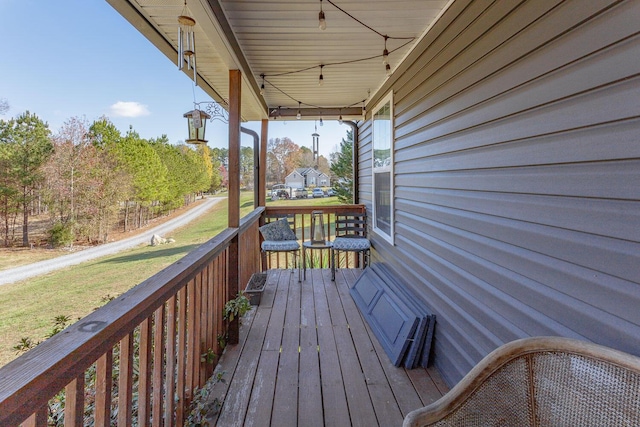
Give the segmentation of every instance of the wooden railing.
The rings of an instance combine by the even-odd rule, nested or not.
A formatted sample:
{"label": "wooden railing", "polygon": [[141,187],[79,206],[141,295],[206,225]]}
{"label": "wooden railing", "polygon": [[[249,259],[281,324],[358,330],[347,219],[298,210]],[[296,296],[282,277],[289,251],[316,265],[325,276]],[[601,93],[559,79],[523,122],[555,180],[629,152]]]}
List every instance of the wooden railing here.
{"label": "wooden railing", "polygon": [[[227,329],[223,316],[223,305],[236,295],[230,295],[228,280],[229,246],[238,241],[240,258],[239,287],[243,288],[253,273],[260,270],[258,223],[265,208],[259,208],[243,219],[238,229],[227,229],[183,258],[0,369],[0,426],[47,426],[49,421],[59,425],[64,416],[64,426],[96,425],[182,426],[187,415],[187,409],[196,389],[203,386],[213,371],[217,357],[205,357],[221,354]],[[55,401],[56,411],[50,408]]]}
{"label": "wooden railing", "polygon": [[[311,236],[311,212],[319,210],[323,212],[326,239],[332,241],[335,236],[335,215],[342,213],[366,213],[365,205],[358,205],[312,206],[287,206],[267,207],[264,214],[266,216],[276,217],[286,215],[295,215],[295,232],[300,242],[310,240]],[[308,268],[329,268],[329,250],[313,250],[312,254],[307,250],[306,264]],[[262,261],[266,263],[266,268],[292,268],[292,259],[290,254],[286,253],[272,253]],[[337,267],[355,267],[359,266],[360,261],[358,256],[353,253],[342,253],[336,260]]]}

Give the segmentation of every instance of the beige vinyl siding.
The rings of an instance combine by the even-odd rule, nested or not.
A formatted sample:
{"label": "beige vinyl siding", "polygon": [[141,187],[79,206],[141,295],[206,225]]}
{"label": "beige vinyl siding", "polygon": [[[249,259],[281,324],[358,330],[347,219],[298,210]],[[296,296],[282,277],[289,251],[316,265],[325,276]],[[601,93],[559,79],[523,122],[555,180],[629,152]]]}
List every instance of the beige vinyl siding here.
{"label": "beige vinyl siding", "polygon": [[[455,1],[377,97],[393,89],[395,117],[395,246],[373,235],[374,261],[387,263],[397,271],[436,314],[435,363],[452,385],[484,356],[500,344],[525,336],[557,335],[581,338],[640,355],[640,34],[640,1],[552,1],[532,0],[484,2]],[[370,203],[370,122],[360,128],[360,192],[362,203]]]}

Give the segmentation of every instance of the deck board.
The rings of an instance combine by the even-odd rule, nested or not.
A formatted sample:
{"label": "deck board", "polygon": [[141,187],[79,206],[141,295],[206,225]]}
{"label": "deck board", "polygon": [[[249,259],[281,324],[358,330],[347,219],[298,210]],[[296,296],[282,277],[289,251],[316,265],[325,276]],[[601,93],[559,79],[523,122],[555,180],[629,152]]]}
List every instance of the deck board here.
{"label": "deck board", "polygon": [[399,426],[408,412],[430,403],[448,390],[434,368],[406,370],[394,366],[359,313],[349,293],[349,288],[360,274],[360,270],[339,269],[332,283],[329,269],[312,269],[307,271],[307,280],[297,283],[297,274],[291,274],[291,270],[270,270],[261,304],[242,320],[240,343],[225,350],[216,372],[223,372],[227,384],[218,383],[211,389],[210,398],[225,399],[220,414],[208,416],[212,426]]}

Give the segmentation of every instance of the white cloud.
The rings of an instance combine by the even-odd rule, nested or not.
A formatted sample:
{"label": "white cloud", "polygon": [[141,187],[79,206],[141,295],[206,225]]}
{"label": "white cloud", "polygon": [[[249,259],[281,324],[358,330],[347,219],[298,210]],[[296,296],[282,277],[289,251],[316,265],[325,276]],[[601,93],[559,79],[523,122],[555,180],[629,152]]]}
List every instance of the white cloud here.
{"label": "white cloud", "polygon": [[124,101],[119,101],[114,104],[110,106],[110,111],[112,116],[119,117],[138,117],[143,116],[150,115],[147,105],[142,104],[138,102]]}

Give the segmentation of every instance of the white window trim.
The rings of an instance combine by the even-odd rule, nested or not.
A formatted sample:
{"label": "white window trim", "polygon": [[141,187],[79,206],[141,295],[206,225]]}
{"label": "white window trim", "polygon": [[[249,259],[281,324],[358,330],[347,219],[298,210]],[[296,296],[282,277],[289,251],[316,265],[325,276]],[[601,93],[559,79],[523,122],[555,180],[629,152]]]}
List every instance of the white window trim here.
{"label": "white window trim", "polygon": [[[372,117],[372,176],[372,209],[373,215],[372,228],[374,232],[394,246],[394,224],[395,220],[394,181],[394,162],[395,140],[394,112],[393,95],[393,91],[390,91],[384,98],[380,100],[373,110]],[[390,144],[390,164],[388,168],[377,168],[377,171],[381,171],[390,170],[390,224],[390,235],[378,228],[376,218],[376,207],[375,168],[373,163],[375,160],[373,153],[375,146],[375,115],[387,102],[390,106],[390,135],[391,139]]]}

